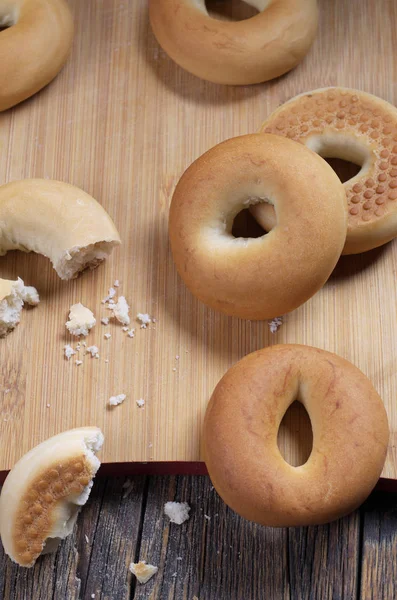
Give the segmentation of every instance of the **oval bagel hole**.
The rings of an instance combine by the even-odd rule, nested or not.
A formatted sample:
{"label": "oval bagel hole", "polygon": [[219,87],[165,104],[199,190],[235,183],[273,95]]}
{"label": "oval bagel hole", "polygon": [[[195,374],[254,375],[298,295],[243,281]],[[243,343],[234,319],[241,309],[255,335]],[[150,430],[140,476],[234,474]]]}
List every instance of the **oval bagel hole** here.
{"label": "oval bagel hole", "polygon": [[258,14],[259,10],[240,0],[205,0],[205,5],[208,13],[212,18],[225,21],[240,21],[248,19]]}
{"label": "oval bagel hole", "polygon": [[241,210],[234,219],[231,232],[235,238],[260,238],[267,233],[260,225],[255,219],[251,213],[248,208]]}
{"label": "oval bagel hole", "polygon": [[289,407],[284,415],[279,428],[277,441],[280,452],[287,463],[295,467],[300,466],[306,463],[312,450],[313,442],[313,436],[310,418],[305,408],[302,403],[298,401],[294,401]]}

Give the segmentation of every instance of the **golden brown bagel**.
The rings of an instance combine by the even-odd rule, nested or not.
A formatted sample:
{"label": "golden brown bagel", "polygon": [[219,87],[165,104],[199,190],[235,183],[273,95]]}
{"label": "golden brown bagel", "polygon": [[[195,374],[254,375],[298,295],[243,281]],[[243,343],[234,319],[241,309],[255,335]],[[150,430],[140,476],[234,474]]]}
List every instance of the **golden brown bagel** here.
{"label": "golden brown bagel", "polygon": [[45,86],[59,73],[69,54],[73,36],[73,22],[69,7],[64,0],[0,0],[0,27],[8,27],[0,33],[0,111],[6,110],[33,95]]}
{"label": "golden brown bagel", "polygon": [[172,59],[183,68],[197,76],[215,83],[228,84],[249,84],[262,82],[280,76],[296,66],[304,57],[312,44],[317,30],[318,12],[316,0],[250,0],[246,2],[262,12],[247,20],[236,22],[225,22],[209,17],[204,0],[149,0],[149,11],[152,28],[159,43]]}
{"label": "golden brown bagel", "polygon": [[[347,88],[326,88],[305,93],[294,98],[277,109],[262,125],[261,131],[285,136],[302,143],[324,157],[340,158],[363,166],[360,172],[344,184],[348,202],[348,231],[343,254],[353,254],[366,251],[384,244],[397,236],[397,109],[387,102],[367,93]],[[275,217],[273,209],[265,205],[251,208],[252,213],[265,230],[270,230],[274,224]]]}
{"label": "golden brown bagel", "polygon": [[[334,268],[344,244],[347,224],[346,200],[343,186],[330,166],[320,157],[303,146],[279,136],[254,134],[230,139],[216,146],[197,159],[184,173],[175,190],[170,207],[169,230],[172,252],[179,273],[191,292],[206,304],[229,315],[252,319],[269,319],[292,310],[310,298],[326,281]],[[231,233],[234,218],[244,208],[262,202],[274,203],[278,217],[278,225],[268,234],[256,239],[236,238]]]}
{"label": "golden brown bagel", "polygon": [[[264,349],[246,356],[226,373],[215,389],[206,412],[203,436],[204,457],[213,485],[226,503],[243,517],[267,526],[297,526],[325,523],[349,513],[361,504],[375,486],[384,465],[388,442],[388,424],[384,405],[371,383],[359,369],[337,355],[311,347],[296,345],[280,345]],[[287,409],[296,400],[301,401],[310,416],[313,433],[313,447],[309,458],[304,465],[293,467],[284,460],[277,445],[277,434],[282,419]]]}

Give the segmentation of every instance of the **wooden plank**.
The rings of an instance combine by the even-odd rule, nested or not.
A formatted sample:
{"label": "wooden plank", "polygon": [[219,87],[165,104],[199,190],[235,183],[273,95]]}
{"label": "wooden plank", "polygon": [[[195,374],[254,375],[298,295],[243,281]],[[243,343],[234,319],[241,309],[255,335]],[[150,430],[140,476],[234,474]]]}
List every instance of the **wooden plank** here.
{"label": "wooden plank", "polygon": [[303,528],[290,528],[288,536],[289,568],[291,591],[291,600],[314,600],[318,598],[322,600],[350,600],[357,597],[360,543],[360,512],[356,512],[335,522],[323,526]]}
{"label": "wooden plank", "polygon": [[[264,528],[244,520],[228,509],[216,493],[207,477],[150,477],[149,488],[139,558],[160,567],[157,575],[145,585],[136,585],[134,600],[152,600],[159,599],[192,600],[195,596],[201,600],[238,600],[289,599],[287,559],[287,530]],[[168,501],[187,501],[191,507],[190,520],[181,525],[171,524],[164,514],[164,504]]]}
{"label": "wooden plank", "polygon": [[[38,308],[25,312],[16,331],[0,343],[0,470],[11,468],[20,455],[45,438],[74,426],[96,424],[104,430],[106,442],[102,456],[103,462],[200,461],[200,432],[205,409],[213,388],[230,365],[251,351],[278,342],[306,343],[334,351],[351,360],[370,377],[384,399],[391,423],[390,449],[383,475],[396,478],[397,376],[393,356],[397,333],[396,242],[373,253],[343,259],[331,281],[311,300],[288,316],[277,334],[271,335],[267,323],[242,321],[213,313],[194,299],[177,276],[168,245],[167,216],[173,189],[184,169],[205,150],[228,137],[258,130],[261,121],[280,103],[303,91],[330,85],[356,86],[397,104],[396,3],[389,0],[320,0],[320,31],[306,59],[292,73],[264,85],[238,87],[220,86],[204,82],[181,70],[160,49],[149,27],[146,0],[122,3],[118,0],[70,0],[76,26],[74,49],[64,69],[51,85],[24,104],[0,115],[0,182],[34,176],[61,179],[81,187],[98,199],[111,214],[121,232],[123,244],[107,264],[71,283],[60,282],[45,258],[14,253],[0,259],[0,272],[3,277],[20,277],[38,288],[43,300]],[[103,338],[104,328],[98,324],[87,340],[100,348],[101,360],[86,359],[79,368],[63,359],[63,345],[71,340],[63,328],[70,305],[79,300],[93,309],[98,319],[105,314],[101,300],[116,277],[121,281],[120,292],[128,298],[132,313],[149,312],[159,320],[153,329],[138,330],[135,339],[128,339],[118,326],[112,325],[110,341]],[[299,458],[288,440],[289,420],[279,442],[291,463]],[[106,408],[109,396],[125,392],[128,400],[114,411]],[[147,401],[144,410],[137,408],[135,400],[142,397]],[[304,433],[304,419],[297,418],[297,429]]]}
{"label": "wooden plank", "polygon": [[88,502],[79,516],[78,523],[73,532],[60,546],[57,552],[40,558],[32,569],[22,569],[11,562],[5,555],[0,544],[0,600],[9,600],[13,598],[20,600],[91,600],[93,593],[96,600],[128,599],[130,594],[130,584],[131,576],[128,570],[129,565],[134,559],[139,538],[141,513],[145,495],[145,476],[135,477],[126,495],[127,490],[123,488],[126,478],[109,479],[97,478]]}
{"label": "wooden plank", "polygon": [[363,511],[364,518],[363,523],[362,559],[361,572],[361,600],[377,600],[382,599],[393,600],[397,599],[397,497],[393,494],[378,494],[373,495]]}

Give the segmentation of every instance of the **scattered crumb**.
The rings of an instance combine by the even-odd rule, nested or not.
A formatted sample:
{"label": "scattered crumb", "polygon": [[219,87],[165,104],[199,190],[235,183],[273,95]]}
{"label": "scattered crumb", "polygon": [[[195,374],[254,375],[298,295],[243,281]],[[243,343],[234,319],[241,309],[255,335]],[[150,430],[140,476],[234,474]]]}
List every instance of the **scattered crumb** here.
{"label": "scattered crumb", "polygon": [[84,362],[81,360],[76,360],[75,363],[78,367],[80,365]]}
{"label": "scattered crumb", "polygon": [[105,361],[105,363],[109,363],[109,359],[105,359],[104,363]]}
{"label": "scattered crumb", "polygon": [[91,310],[84,306],[80,302],[71,306],[69,316],[69,321],[66,322],[66,326],[69,332],[73,335],[78,336],[82,335],[87,336],[90,329],[96,324],[96,320]]}
{"label": "scattered crumb", "polygon": [[183,559],[183,558],[179,556],[179,558],[178,556],[176,560],[178,561],[182,561]]}
{"label": "scattered crumb", "polygon": [[32,286],[24,286],[23,284],[22,290],[21,288],[20,293],[22,300],[32,306],[36,306],[39,304],[40,300],[39,295],[37,289]]}
{"label": "scattered crumb", "polygon": [[49,407],[52,405],[48,404],[46,406],[47,408],[51,408]]}
{"label": "scattered crumb", "polygon": [[164,511],[165,515],[169,517],[171,523],[175,523],[180,525],[189,519],[190,506],[185,502],[180,503],[178,502],[167,502],[164,506]]}
{"label": "scattered crumb", "polygon": [[124,296],[120,296],[117,303],[113,308],[113,314],[116,319],[125,326],[130,324],[129,310],[129,306]]}
{"label": "scattered crumb", "polygon": [[153,443],[149,443],[148,446],[150,448],[154,447],[153,446]]}
{"label": "scattered crumb", "polygon": [[174,572],[171,576],[172,578],[173,576],[173,578],[177,576],[177,572]]}
{"label": "scattered crumb", "polygon": [[175,366],[172,370],[172,371],[176,372],[177,370]]}
{"label": "scattered crumb", "polygon": [[94,599],[95,599],[95,593],[93,593],[92,595],[91,593],[91,598]]}
{"label": "scattered crumb", "polygon": [[116,294],[116,290],[112,287],[111,287],[108,292],[108,296],[107,296],[102,300],[102,304],[106,304],[108,302],[112,301],[112,300]]}
{"label": "scattered crumb", "polygon": [[136,400],[136,403],[140,408],[144,407],[145,403],[145,401],[142,397],[141,399]]}
{"label": "scattered crumb", "polygon": [[177,354],[175,357],[175,360],[179,360],[180,358],[179,354],[178,356]]}
{"label": "scattered crumb", "polygon": [[89,543],[89,539],[87,535],[85,533],[85,540],[88,545]]}
{"label": "scattered crumb", "polygon": [[127,333],[128,337],[133,338],[135,337],[135,329],[129,329]]}
{"label": "scattered crumb", "polygon": [[139,583],[143,584],[148,582],[158,571],[158,567],[146,563],[146,561],[141,561],[137,563],[131,563],[129,568],[132,574],[134,574],[139,582]]}
{"label": "scattered crumb", "polygon": [[122,326],[122,331],[126,332],[129,331],[129,327],[128,326],[124,326],[123,328]]}
{"label": "scattered crumb", "polygon": [[120,283],[118,279],[116,279],[113,285],[115,287],[119,287],[120,285]]}
{"label": "scattered crumb", "polygon": [[112,406],[116,406],[122,403],[126,398],[126,394],[118,394],[120,395],[110,397],[109,402],[110,405]]}
{"label": "scattered crumb", "polygon": [[149,314],[145,313],[138,313],[136,317],[136,318],[140,323],[141,321],[141,329],[146,329],[148,324],[152,323],[152,319]]}
{"label": "scattered crumb", "polygon": [[97,346],[94,345],[87,348],[87,353],[90,353],[93,359],[94,358],[99,358],[99,350]]}
{"label": "scattered crumb", "polygon": [[111,334],[109,333],[105,333],[104,336],[105,339],[109,339],[111,338]]}
{"label": "scattered crumb", "polygon": [[72,347],[72,346],[68,344],[64,346],[64,353],[67,360],[68,360],[72,357],[71,356],[76,354],[76,352]]}
{"label": "scattered crumb", "polygon": [[205,514],[204,513],[204,518],[209,521],[211,520],[211,517]]}
{"label": "scattered crumb", "polygon": [[106,326],[109,325],[109,317],[105,317],[101,319],[101,323]]}
{"label": "scattered crumb", "polygon": [[85,347],[87,346],[87,343],[84,341],[82,342],[81,342],[84,348]]}
{"label": "scattered crumb", "polygon": [[283,317],[277,317],[270,321],[268,321],[268,323],[270,331],[272,334],[276,333],[280,326],[282,325],[283,321]]}

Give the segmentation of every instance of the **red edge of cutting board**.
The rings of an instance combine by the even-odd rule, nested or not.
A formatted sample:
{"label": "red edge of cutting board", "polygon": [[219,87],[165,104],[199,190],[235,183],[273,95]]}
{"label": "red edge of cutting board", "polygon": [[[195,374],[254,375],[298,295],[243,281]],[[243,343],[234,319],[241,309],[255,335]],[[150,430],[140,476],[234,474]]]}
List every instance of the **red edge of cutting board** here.
{"label": "red edge of cutting board", "polygon": [[[143,462],[129,463],[109,463],[101,465],[97,476],[115,476],[156,475],[209,475],[204,462],[182,462],[153,462],[147,463]],[[374,490],[384,492],[397,493],[397,480],[386,478],[380,478],[375,486]],[[2,485],[9,471],[0,471],[0,485]]]}

